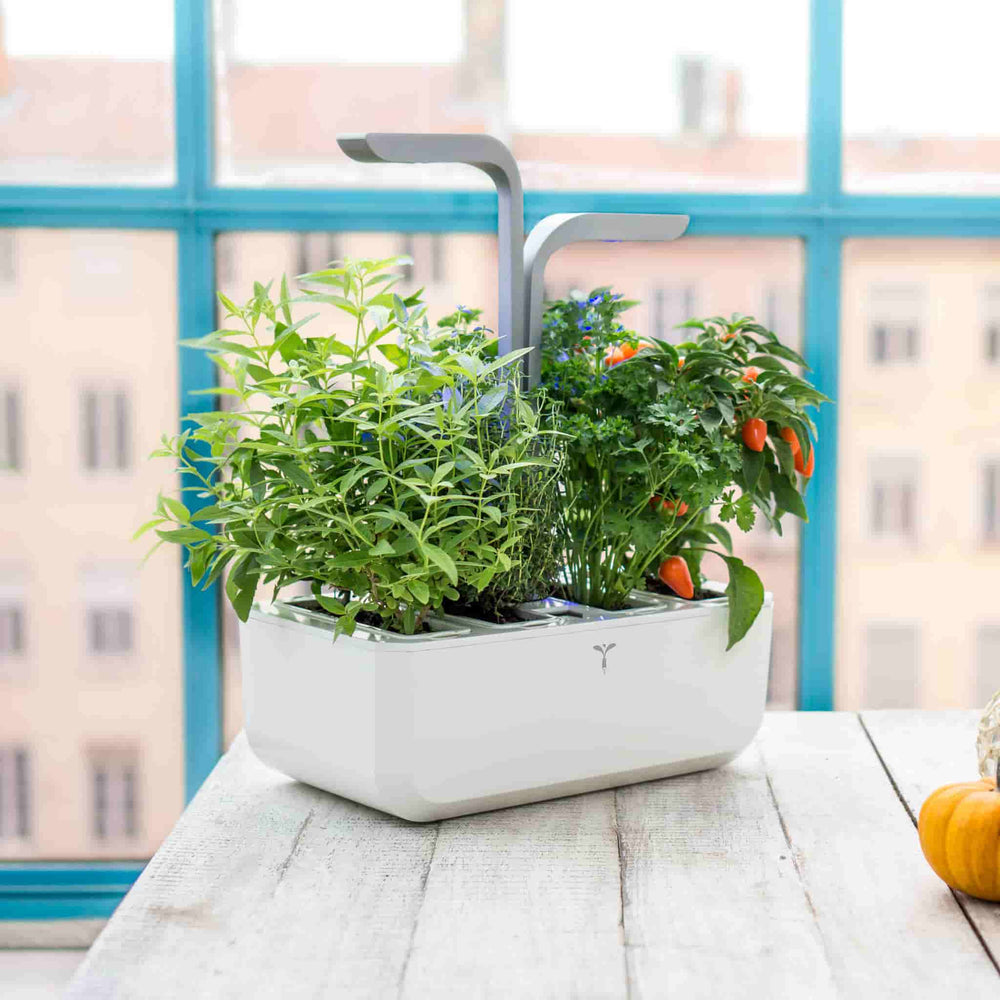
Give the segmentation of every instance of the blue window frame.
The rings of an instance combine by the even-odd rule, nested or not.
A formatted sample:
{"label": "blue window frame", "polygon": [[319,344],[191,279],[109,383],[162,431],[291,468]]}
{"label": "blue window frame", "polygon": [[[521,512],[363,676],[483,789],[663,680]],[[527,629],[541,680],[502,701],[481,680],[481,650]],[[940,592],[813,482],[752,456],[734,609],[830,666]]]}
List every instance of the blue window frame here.
{"label": "blue window frame", "polygon": [[[211,328],[214,318],[214,243],[217,233],[232,230],[281,230],[467,232],[496,230],[496,197],[486,193],[373,190],[225,189],[214,186],[210,30],[207,0],[175,0],[175,54],[176,184],[168,188],[60,187],[0,187],[0,226],[169,229],[178,234],[178,336],[193,336]],[[681,212],[691,215],[690,234],[799,237],[805,245],[805,352],[821,390],[837,398],[841,241],[852,236],[1000,236],[1000,198],[856,195],[843,193],[841,182],[842,0],[811,0],[807,189],[791,195],[652,193],[528,192],[525,197],[526,228],[548,213],[570,211]],[[811,521],[803,530],[799,563],[809,571],[800,588],[799,707],[813,711],[833,708],[837,478],[836,408],[824,407],[818,419],[822,448],[810,501]],[[0,919],[51,919],[109,915],[143,867],[133,863],[10,863],[0,864]],[[184,673],[185,791],[190,800],[215,763],[222,747],[218,595],[196,591],[184,583]],[[189,391],[214,384],[211,367],[199,352],[180,352],[180,414],[194,407]]]}

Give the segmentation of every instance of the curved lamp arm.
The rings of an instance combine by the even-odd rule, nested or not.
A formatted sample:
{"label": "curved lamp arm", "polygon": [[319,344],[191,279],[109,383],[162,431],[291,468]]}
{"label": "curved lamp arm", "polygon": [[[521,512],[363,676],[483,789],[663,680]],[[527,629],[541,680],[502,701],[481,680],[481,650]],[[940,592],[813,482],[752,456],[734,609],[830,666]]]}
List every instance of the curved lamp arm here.
{"label": "curved lamp arm", "polygon": [[498,196],[498,334],[500,355],[524,345],[524,290],[521,258],[524,239],[522,183],[516,161],[507,147],[493,136],[472,134],[369,133],[338,136],[337,143],[351,159],[361,162],[439,163],[450,162],[470,164],[485,172],[495,184]]}
{"label": "curved lamp arm", "polygon": [[540,351],[544,296],[544,271],[549,258],[556,250],[572,243],[587,241],[671,241],[684,234],[690,217],[683,215],[599,213],[575,214],[555,214],[544,218],[533,228],[524,246],[524,277],[526,293],[524,327],[527,333],[526,346],[537,348],[527,356],[528,386],[536,385],[540,374]]}

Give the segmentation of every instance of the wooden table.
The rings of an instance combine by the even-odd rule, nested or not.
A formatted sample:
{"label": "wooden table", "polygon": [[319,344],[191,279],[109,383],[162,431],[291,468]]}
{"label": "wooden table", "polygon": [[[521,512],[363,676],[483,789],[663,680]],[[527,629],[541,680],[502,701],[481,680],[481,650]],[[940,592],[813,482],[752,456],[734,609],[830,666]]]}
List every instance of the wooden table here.
{"label": "wooden table", "polygon": [[70,997],[185,998],[413,997],[790,998],[983,997],[1000,993],[1000,907],[951,893],[923,861],[913,819],[926,794],[939,784],[975,777],[975,712],[770,713],[754,745],[724,769],[427,825],[413,825],[291,781],[257,763],[241,736],[225,756],[95,943],[69,991]]}

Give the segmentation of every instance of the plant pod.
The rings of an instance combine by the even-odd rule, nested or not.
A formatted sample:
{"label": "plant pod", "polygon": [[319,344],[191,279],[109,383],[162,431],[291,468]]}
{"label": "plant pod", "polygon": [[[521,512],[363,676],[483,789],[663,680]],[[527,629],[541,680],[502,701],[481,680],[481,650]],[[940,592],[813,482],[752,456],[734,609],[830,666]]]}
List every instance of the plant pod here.
{"label": "plant pod", "polygon": [[[815,465],[815,446],[810,450],[810,454],[808,460],[800,471],[806,479],[810,478],[813,474]],[[801,451],[796,460],[797,467],[801,461]]]}
{"label": "plant pod", "polygon": [[742,433],[742,439],[747,448],[755,452],[759,452],[763,451],[765,445],[767,433],[767,427],[765,421],[760,418],[750,418],[743,424]]}
{"label": "plant pod", "polygon": [[681,500],[677,503],[673,500],[668,499],[663,502],[663,507],[667,513],[674,514],[676,508],[676,516],[683,517],[688,511],[689,507],[687,503]]}
{"label": "plant pod", "polygon": [[667,558],[659,565],[658,578],[679,596],[686,599],[692,599],[694,595],[693,583],[687,563],[682,557],[674,555]]}
{"label": "plant pod", "polygon": [[997,844],[1000,839],[1000,795],[993,780],[983,780],[947,785],[931,793],[921,808],[918,824],[919,839],[925,857],[936,874],[950,887],[984,900],[1000,901],[1000,860],[997,853]]}

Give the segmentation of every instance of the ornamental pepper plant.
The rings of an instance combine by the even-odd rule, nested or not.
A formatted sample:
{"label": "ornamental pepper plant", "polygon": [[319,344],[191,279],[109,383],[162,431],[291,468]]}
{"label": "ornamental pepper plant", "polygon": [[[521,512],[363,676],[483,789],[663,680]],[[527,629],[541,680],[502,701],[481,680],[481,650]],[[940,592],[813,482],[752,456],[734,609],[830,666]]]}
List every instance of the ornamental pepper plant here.
{"label": "ornamental pepper plant", "polygon": [[[308,581],[319,607],[336,617],[336,631],[351,634],[358,619],[407,634],[421,630],[430,614],[448,600],[477,595],[517,566],[536,513],[525,505],[524,470],[558,473],[539,413],[523,395],[516,372],[520,351],[498,359],[495,343],[467,309],[431,329],[418,296],[403,299],[392,293],[393,269],[406,259],[348,261],[302,277],[305,293],[293,303],[284,279],[276,302],[266,287],[255,283],[253,296],[241,307],[222,295],[227,326],[189,345],[208,352],[229,383],[208,392],[229,397],[236,405],[225,410],[192,414],[180,435],[165,437],[157,454],[172,459],[198,503],[160,496],[155,517],[140,529],[186,548],[192,581],[207,587],[227,570],[226,591],[239,618],[246,621],[259,584],[271,584],[276,595],[293,582]],[[346,338],[328,330],[307,332],[317,313],[293,321],[292,304],[303,301],[333,306],[349,319]]]}
{"label": "ornamental pepper plant", "polygon": [[725,560],[729,571],[729,646],[746,634],[763,604],[763,587],[756,573],[731,553],[728,533],[715,517],[749,531],[759,514],[778,531],[785,512],[805,519],[804,480],[796,475],[796,455],[787,435],[792,434],[806,463],[811,463],[815,427],[806,410],[826,398],[787,365],[805,366],[802,358],[750,317],[714,318],[686,323],[695,339],[677,346],[643,339],[623,324],[621,315],[635,304],[601,287],[588,296],[578,295],[548,305],[543,325],[542,386],[561,407],[560,430],[566,433],[564,495],[557,524],[567,563],[564,590],[572,600],[610,609],[625,607],[631,591],[658,577],[680,597],[690,588],[674,556],[684,558],[694,587],[703,554],[713,550]]}

